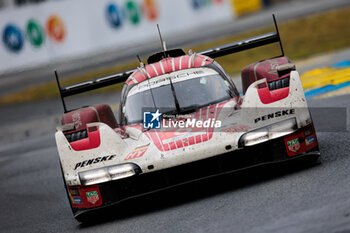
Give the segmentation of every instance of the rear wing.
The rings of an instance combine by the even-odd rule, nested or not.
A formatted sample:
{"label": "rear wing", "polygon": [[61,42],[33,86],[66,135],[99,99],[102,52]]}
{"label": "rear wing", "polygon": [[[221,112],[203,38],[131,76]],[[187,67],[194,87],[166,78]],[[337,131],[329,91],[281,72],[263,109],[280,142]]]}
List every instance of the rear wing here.
{"label": "rear wing", "polygon": [[[217,47],[197,52],[199,54],[207,56],[213,58],[215,58],[231,54],[250,49],[262,46],[273,43],[279,43],[281,51],[281,55],[279,56],[284,56],[283,46],[281,42],[277,23],[274,14],[272,14],[275,27],[275,32],[268,33],[245,39],[240,41],[234,42]],[[65,113],[68,112],[65,103],[64,98],[70,96],[93,90],[119,83],[125,82],[132,73],[136,70],[136,68],[125,71],[102,77],[66,86],[62,87],[60,84],[57,72],[55,69],[55,75],[60,94],[61,99]],[[167,56],[171,56],[171,54],[163,52],[158,54],[164,54]]]}
{"label": "rear wing", "polygon": [[275,32],[272,32],[253,37],[223,45],[215,48],[213,48],[198,52],[196,53],[203,55],[213,58],[219,57],[231,54],[250,49],[278,42],[280,46],[281,51],[281,55],[279,56],[284,56],[284,52],[282,44],[280,37],[277,23],[275,17],[274,13],[273,15],[272,14],[275,27]]}
{"label": "rear wing", "polygon": [[101,77],[78,83],[62,87],[61,86],[59,80],[58,75],[56,70],[54,71],[56,79],[57,84],[59,89],[60,95],[64,110],[64,113],[68,113],[64,99],[66,97],[78,94],[97,89],[101,88],[115,84],[125,82],[127,79],[136,69],[131,69],[126,71],[106,76]]}

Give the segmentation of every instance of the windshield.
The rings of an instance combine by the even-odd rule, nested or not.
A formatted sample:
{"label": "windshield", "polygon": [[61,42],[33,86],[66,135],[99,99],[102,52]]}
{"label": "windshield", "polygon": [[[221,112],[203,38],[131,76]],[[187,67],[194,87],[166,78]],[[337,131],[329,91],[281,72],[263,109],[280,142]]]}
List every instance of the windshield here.
{"label": "windshield", "polygon": [[[212,69],[203,67],[193,69],[183,70],[159,76],[145,81],[136,85],[129,91],[123,110],[125,118],[127,124],[142,122],[144,111],[155,111],[159,109],[161,113],[170,113],[174,114],[179,113],[187,113],[195,111],[200,108],[206,106],[226,100],[235,97],[233,88],[229,82],[222,77],[219,73]],[[172,91],[171,83],[174,86]]]}

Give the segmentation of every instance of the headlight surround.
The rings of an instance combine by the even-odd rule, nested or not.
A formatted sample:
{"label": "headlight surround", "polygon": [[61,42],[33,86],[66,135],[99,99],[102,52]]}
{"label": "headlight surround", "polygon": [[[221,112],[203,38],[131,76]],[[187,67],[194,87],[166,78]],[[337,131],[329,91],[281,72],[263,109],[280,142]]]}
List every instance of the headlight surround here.
{"label": "headlight surround", "polygon": [[81,184],[85,186],[90,185],[92,185],[102,183],[114,180],[117,180],[137,175],[141,173],[141,170],[139,166],[133,163],[126,163],[124,164],[120,164],[91,170],[80,172],[78,173]]}
{"label": "headlight surround", "polygon": [[284,120],[277,123],[272,124],[262,128],[248,132],[242,135],[240,139],[239,140],[238,147],[240,148],[248,146],[252,146],[270,140],[290,134],[294,132],[298,129],[297,124],[296,118],[289,118],[291,119]]}

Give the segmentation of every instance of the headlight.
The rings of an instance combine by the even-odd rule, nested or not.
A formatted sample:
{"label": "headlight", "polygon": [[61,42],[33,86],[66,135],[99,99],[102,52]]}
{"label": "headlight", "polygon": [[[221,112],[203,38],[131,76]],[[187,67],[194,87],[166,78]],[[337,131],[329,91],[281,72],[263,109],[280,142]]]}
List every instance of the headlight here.
{"label": "headlight", "polygon": [[296,118],[291,118],[262,128],[248,132],[242,135],[240,139],[238,144],[239,148],[243,148],[242,147],[255,145],[266,141],[287,135],[292,133],[297,130],[297,125]]}
{"label": "headlight", "polygon": [[269,140],[269,133],[267,129],[262,129],[260,130],[249,132],[244,135],[243,134],[243,139],[241,138],[243,141],[243,145],[245,146],[249,146],[264,142]]}
{"label": "headlight", "polygon": [[81,184],[85,186],[90,185],[97,184],[110,181],[115,180],[121,179],[133,176],[141,173],[141,169],[136,164],[130,163],[124,163],[126,164],[122,164],[105,167],[86,171],[78,173]]}

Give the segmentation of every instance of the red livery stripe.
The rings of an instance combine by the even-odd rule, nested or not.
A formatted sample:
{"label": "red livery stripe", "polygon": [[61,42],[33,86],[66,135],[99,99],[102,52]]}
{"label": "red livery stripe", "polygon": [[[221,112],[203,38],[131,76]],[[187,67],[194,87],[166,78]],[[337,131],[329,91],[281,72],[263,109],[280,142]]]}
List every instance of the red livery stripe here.
{"label": "red livery stripe", "polygon": [[196,135],[195,138],[196,144],[202,142],[202,140],[201,135]]}
{"label": "red livery stripe", "polygon": [[190,145],[194,145],[195,144],[195,140],[193,135],[192,137],[189,138],[189,143]]}
{"label": "red livery stripe", "polygon": [[174,142],[170,142],[169,144],[170,146],[171,151],[172,150],[176,149],[176,146]]}
{"label": "red livery stripe", "polygon": [[183,147],[182,140],[177,140],[176,143],[177,148],[182,148]]}
{"label": "red livery stripe", "polygon": [[126,84],[129,85],[142,82],[149,78],[152,78],[163,74],[172,72],[184,69],[200,67],[209,64],[213,62],[213,59],[202,55],[193,54],[192,56],[186,55],[180,57],[172,58],[166,58],[158,62],[148,65],[143,68],[138,69],[127,79]]}

